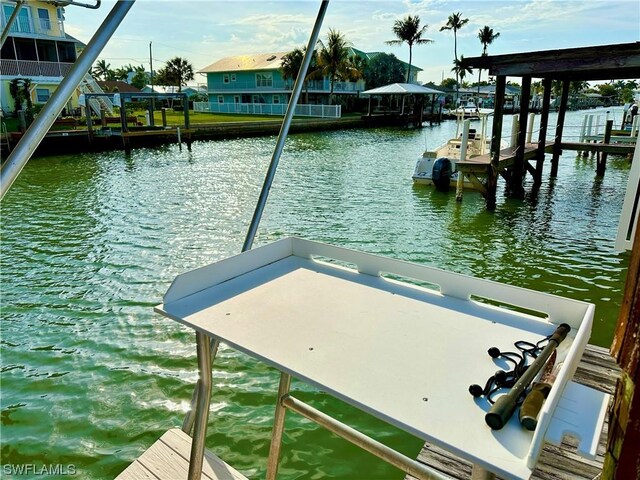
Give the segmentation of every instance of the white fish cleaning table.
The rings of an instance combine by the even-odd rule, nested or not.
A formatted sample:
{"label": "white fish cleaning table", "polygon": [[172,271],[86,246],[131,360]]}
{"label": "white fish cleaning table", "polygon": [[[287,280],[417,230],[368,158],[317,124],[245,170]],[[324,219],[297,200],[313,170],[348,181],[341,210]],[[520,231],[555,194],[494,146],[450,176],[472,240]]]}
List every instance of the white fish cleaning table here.
{"label": "white fish cleaning table", "polygon": [[[399,428],[473,462],[477,470],[511,479],[529,478],[557,407],[589,339],[594,306],[586,303],[297,238],[287,238],[176,277],[156,311],[247,354],[289,375],[309,384]],[[557,324],[568,323],[573,329],[557,352],[565,361],[542,411],[534,433],[521,428],[516,414],[502,430],[491,430],[483,420],[490,404],[469,394],[468,385],[483,382],[498,368],[486,351],[491,346],[509,350],[517,339],[534,343],[554,331]],[[281,381],[273,440],[279,443],[278,420],[282,406],[298,411],[288,393],[289,383]],[[564,428],[561,420],[553,420],[554,437],[570,431],[590,446],[593,435],[583,425]],[[595,403],[597,412],[584,412],[585,416],[594,416],[593,427],[602,426],[604,397]],[[206,429],[206,413],[201,411],[194,435]],[[212,373],[200,358],[201,378]],[[272,445],[272,454],[276,465],[279,446]],[[194,440],[191,461],[199,454]],[[332,260],[354,266],[347,269]],[[273,465],[266,477],[275,476]],[[538,316],[521,312],[528,311],[545,314]]]}

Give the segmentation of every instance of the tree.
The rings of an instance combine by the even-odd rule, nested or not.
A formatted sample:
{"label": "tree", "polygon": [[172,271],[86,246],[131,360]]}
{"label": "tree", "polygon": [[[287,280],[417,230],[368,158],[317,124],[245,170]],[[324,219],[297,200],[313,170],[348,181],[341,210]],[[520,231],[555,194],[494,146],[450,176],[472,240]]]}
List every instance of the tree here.
{"label": "tree", "polygon": [[[493,29],[486,25],[481,29],[479,30],[478,37],[480,41],[483,46],[482,56],[487,56],[487,49],[488,45],[492,44],[494,40],[500,36],[499,32],[494,33]],[[478,78],[478,84],[480,84],[481,74],[481,70],[479,67]],[[479,85],[478,86],[478,94],[479,92]]]}
{"label": "tree", "polygon": [[[471,75],[472,68],[463,66],[464,55],[461,55],[460,59],[454,60],[454,67],[450,70],[455,73],[458,80],[458,77],[461,83],[466,76],[467,73]],[[459,85],[456,85],[456,95],[458,95]]]}
{"label": "tree", "polygon": [[102,80],[111,80],[114,76],[114,72],[110,68],[110,64],[105,61],[107,60],[100,60],[96,62],[93,68],[92,73],[94,76]]}
{"label": "tree", "polygon": [[131,80],[131,85],[141,90],[149,83],[149,75],[143,70],[141,71],[137,70]]}
{"label": "tree", "polygon": [[349,50],[350,44],[345,38],[343,34],[336,30],[330,29],[327,38],[327,42],[325,46],[321,41],[320,44],[321,48],[318,54],[318,63],[319,71],[325,76],[329,77],[330,83],[330,104],[333,104],[333,98],[334,86],[336,81],[351,78],[353,68],[349,60]]}
{"label": "tree", "polygon": [[297,77],[299,72],[302,67],[304,56],[304,50],[300,48],[296,48],[283,56],[280,67],[280,72],[284,81],[290,80],[294,81]]}
{"label": "tree", "polygon": [[429,25],[420,26],[420,19],[418,15],[413,16],[409,15],[407,17],[401,20],[396,20],[392,29],[397,38],[397,39],[385,42],[390,45],[400,45],[403,43],[407,43],[409,47],[409,66],[407,72],[406,83],[409,83],[411,70],[412,54],[412,49],[414,44],[417,45],[432,43],[433,40],[421,37],[426,31]]}
{"label": "tree", "polygon": [[[296,48],[283,56],[280,68],[280,70],[283,80],[290,80],[295,81],[303,64],[306,47]],[[319,76],[317,64],[317,52],[313,50],[306,76],[303,83],[305,90],[305,103],[308,103],[308,81]]]}
{"label": "tree", "polygon": [[443,89],[450,90],[454,88],[457,84],[458,83],[456,79],[452,78],[447,78],[443,79],[440,85]]}
{"label": "tree", "polygon": [[126,81],[128,77],[129,72],[132,71],[126,66],[122,66],[124,67],[117,68],[114,72],[114,76],[116,80]]}
{"label": "tree", "polygon": [[[459,12],[450,15],[446,24],[440,28],[440,31],[448,30],[452,30],[454,34],[454,58],[455,60],[454,65],[456,65],[458,61],[457,50],[457,31],[461,28],[468,23],[469,19],[463,19],[462,14]],[[458,75],[456,72],[456,81],[458,81]]]}
{"label": "tree", "polygon": [[394,83],[402,83],[405,79],[404,64],[392,54],[380,53],[371,59],[367,64],[364,74],[364,78],[366,83],[367,89],[377,88],[377,87]]}
{"label": "tree", "polygon": [[164,68],[159,70],[156,75],[156,84],[163,85],[178,86],[178,92],[181,92],[181,88],[186,85],[188,81],[194,79],[194,73],[192,65],[187,60],[180,57],[174,57],[167,62]]}

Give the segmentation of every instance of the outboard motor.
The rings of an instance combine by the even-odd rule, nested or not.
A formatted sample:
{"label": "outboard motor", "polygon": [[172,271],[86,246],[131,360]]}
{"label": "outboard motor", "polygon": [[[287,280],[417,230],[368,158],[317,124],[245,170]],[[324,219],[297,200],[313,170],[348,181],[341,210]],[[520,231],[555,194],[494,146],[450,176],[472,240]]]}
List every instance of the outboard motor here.
{"label": "outboard motor", "polygon": [[450,160],[446,157],[442,157],[437,159],[434,163],[432,170],[432,179],[434,184],[438,190],[444,191],[448,191],[450,184],[452,173],[452,164]]}

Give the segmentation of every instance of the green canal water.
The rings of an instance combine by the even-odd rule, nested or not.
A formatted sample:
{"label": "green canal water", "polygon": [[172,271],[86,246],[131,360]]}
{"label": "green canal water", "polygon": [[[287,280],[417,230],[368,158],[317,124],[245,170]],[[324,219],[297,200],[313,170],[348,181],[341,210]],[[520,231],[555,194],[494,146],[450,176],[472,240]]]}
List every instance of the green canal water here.
{"label": "green canal water", "polygon": [[[193,332],[151,312],[175,275],[239,252],[275,142],[273,137],[195,143],[191,152],[174,146],[135,150],[129,157],[120,152],[37,158],[30,162],[2,203],[1,247],[2,299],[2,464],[74,465],[77,479],[113,478],[167,429],[182,422],[197,376]],[[456,127],[450,122],[420,130],[373,129],[292,135],[288,141],[255,244],[260,245],[291,234],[591,302],[597,306],[592,342],[606,346],[611,342],[629,257],[612,250],[629,169],[628,160],[611,157],[605,178],[596,180],[594,160],[577,158],[573,151],[561,158],[559,178],[551,182],[546,174],[539,194],[524,201],[509,200],[499,191],[497,211],[488,214],[478,193],[467,193],[461,205],[452,195],[412,185],[411,173],[426,143],[431,149],[452,136]],[[243,355],[223,347],[216,364],[208,447],[251,478],[264,477],[278,373]],[[403,474],[294,415],[288,416],[280,478],[401,479]],[[295,381],[293,387],[299,397],[408,455],[415,456],[423,443]],[[574,139],[585,112],[569,113],[565,138]],[[451,372],[452,389],[456,383],[456,372]],[[619,124],[620,109],[613,111]]]}

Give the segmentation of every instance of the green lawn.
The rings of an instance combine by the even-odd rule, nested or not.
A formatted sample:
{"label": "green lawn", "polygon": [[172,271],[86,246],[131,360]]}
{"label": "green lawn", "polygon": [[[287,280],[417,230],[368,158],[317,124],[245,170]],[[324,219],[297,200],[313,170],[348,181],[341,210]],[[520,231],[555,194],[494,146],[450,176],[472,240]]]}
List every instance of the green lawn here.
{"label": "green lawn", "polygon": [[[205,124],[231,122],[248,122],[281,120],[282,116],[260,116],[254,115],[226,114],[199,112],[189,111],[189,117],[191,124]],[[183,112],[168,110],[166,112],[168,126],[169,125],[184,124],[184,116]],[[160,111],[154,111],[154,117],[156,125],[161,125],[162,121],[162,115]],[[133,113],[141,120],[144,121],[145,115],[145,111],[137,111]]]}

